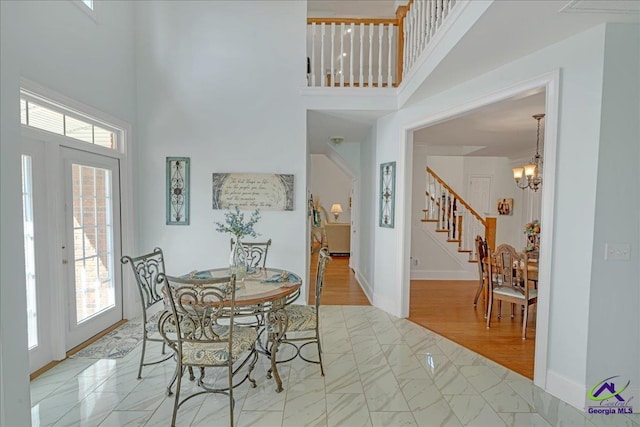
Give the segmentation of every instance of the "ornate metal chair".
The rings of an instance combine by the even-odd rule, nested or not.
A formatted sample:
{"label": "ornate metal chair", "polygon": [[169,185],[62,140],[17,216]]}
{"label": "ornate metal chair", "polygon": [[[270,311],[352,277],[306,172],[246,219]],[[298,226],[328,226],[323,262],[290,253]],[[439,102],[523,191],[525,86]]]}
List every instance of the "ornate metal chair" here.
{"label": "ornate metal chair", "polygon": [[[235,276],[204,279],[170,277],[160,273],[158,280],[163,286],[163,292],[167,297],[169,309],[164,311],[159,320],[159,330],[165,341],[175,352],[177,361],[176,372],[177,381],[171,426],[175,426],[178,408],[189,399],[205,393],[221,393],[229,396],[230,410],[230,426],[234,424],[234,406],[233,389],[243,383],[248,379],[253,387],[257,386],[251,375],[258,357],[255,347],[257,336],[255,328],[237,326],[234,322],[236,285]],[[201,375],[196,382],[200,389],[181,399],[181,383],[185,368],[200,368]],[[204,381],[205,368],[225,368],[227,372],[227,383],[222,385],[216,383],[208,384]],[[234,384],[234,376],[248,364],[248,369],[243,378]]]}
{"label": "ornate metal chair", "polygon": [[[322,351],[319,328],[319,309],[326,264],[331,261],[327,248],[322,248],[318,255],[318,263],[315,288],[315,302],[314,306],[290,304],[279,310],[272,310],[267,315],[267,330],[269,334],[269,340],[272,345],[270,350],[271,366],[267,376],[269,378],[277,363],[287,362],[298,356],[307,362],[320,364],[321,373],[324,377],[324,370],[322,360]],[[278,347],[283,344],[290,344],[296,349],[296,353],[291,357],[285,360],[277,360]],[[318,353],[318,360],[309,360],[301,354],[302,348],[312,343],[317,343]],[[303,342],[300,346],[294,342]],[[295,337],[287,334],[296,333]],[[301,333],[299,337],[297,333]]]}
{"label": "ornate metal chair", "polygon": [[[241,241],[245,251],[247,266],[249,268],[255,268],[260,267],[265,268],[269,248],[272,242],[270,238],[267,242],[249,242]],[[234,245],[235,241],[232,237],[230,240],[231,249],[233,250]]]}
{"label": "ornate metal chair", "polygon": [[164,340],[159,336],[151,336],[157,333],[157,323],[162,311],[155,305],[163,299],[160,291],[161,287],[157,282],[157,276],[164,273],[165,269],[163,253],[160,248],[155,248],[153,252],[136,257],[124,256],[121,259],[121,263],[130,265],[134,274],[139,292],[142,309],[143,324],[142,322],[143,333],[142,348],[140,361],[137,378],[141,379],[142,367],[157,364],[166,361],[174,355],[169,354],[160,359],[145,362],[145,354],[148,341],[163,343],[162,350],[162,355],[166,354]]}
{"label": "ornate metal chair", "polygon": [[488,277],[495,277],[495,280],[489,280],[489,306],[487,312],[487,328],[490,327],[492,308],[494,300],[498,300],[499,306],[498,318],[501,318],[501,312],[502,300],[512,304],[512,312],[511,317],[514,317],[513,304],[524,306],[523,315],[522,340],[526,339],[526,329],[529,305],[533,304],[537,302],[537,289],[531,289],[528,285],[528,277],[527,266],[528,260],[526,252],[522,253],[518,253],[512,246],[504,244],[499,246],[493,254],[489,253],[490,261],[488,267]]}

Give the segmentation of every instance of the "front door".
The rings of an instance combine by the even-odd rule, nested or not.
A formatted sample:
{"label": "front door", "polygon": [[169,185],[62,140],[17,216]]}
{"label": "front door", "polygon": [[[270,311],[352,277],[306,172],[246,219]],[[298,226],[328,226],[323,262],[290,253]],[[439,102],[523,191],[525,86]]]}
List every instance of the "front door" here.
{"label": "front door", "polygon": [[120,202],[119,161],[114,158],[69,148],[62,147],[61,154],[64,189],[64,213],[66,228],[63,263],[65,267],[66,288],[68,312],[67,350],[85,341],[123,318],[121,269],[117,267],[121,255],[120,234]]}

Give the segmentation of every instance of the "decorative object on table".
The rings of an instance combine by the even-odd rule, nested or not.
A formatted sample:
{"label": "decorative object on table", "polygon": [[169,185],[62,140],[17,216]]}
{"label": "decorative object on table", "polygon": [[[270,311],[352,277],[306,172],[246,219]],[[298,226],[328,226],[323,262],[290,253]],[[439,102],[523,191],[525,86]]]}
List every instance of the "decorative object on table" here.
{"label": "decorative object on table", "polygon": [[259,174],[237,173],[213,173],[212,180],[213,209],[228,209],[234,207],[247,210],[257,209],[264,210],[293,210],[293,204],[294,174]]}
{"label": "decorative object on table", "polygon": [[235,210],[229,210],[225,215],[225,223],[216,222],[216,231],[231,234],[235,237],[235,242],[231,250],[229,264],[230,264],[231,274],[235,274],[238,281],[243,279],[247,270],[247,261],[245,248],[242,243],[242,239],[247,236],[255,237],[259,234],[253,229],[260,218],[260,211],[257,209],[252,213],[249,219],[245,222],[244,215],[236,205]]}
{"label": "decorative object on table", "polygon": [[166,225],[189,225],[189,169],[190,159],[187,157],[166,157],[166,184],[167,188],[166,199]]}
{"label": "decorative object on table", "polygon": [[334,216],[334,220],[337,221],[340,214],[344,212],[343,211],[341,204],[337,203],[336,203],[334,204],[333,204],[330,211]]}
{"label": "decorative object on table", "polygon": [[394,228],[394,222],[395,208],[394,204],[395,194],[395,182],[396,162],[388,162],[380,165],[380,193],[379,206],[380,212],[379,227]]}
{"label": "decorative object on table", "polygon": [[526,224],[525,227],[524,233],[527,237],[527,242],[525,247],[525,251],[530,252],[535,252],[539,251],[539,242],[540,228],[540,224],[538,220],[535,220]]}
{"label": "decorative object on table", "polygon": [[[513,175],[517,185],[521,189],[529,188],[536,192],[540,188],[542,181],[542,158],[539,153],[540,135],[540,120],[545,117],[545,114],[537,114],[532,117],[537,121],[537,129],[536,152],[530,163],[522,167],[513,168]],[[523,174],[526,180],[523,180]]]}
{"label": "decorative object on table", "polygon": [[502,199],[498,199],[497,207],[497,211],[499,215],[512,215],[513,213],[513,198],[500,198]]}

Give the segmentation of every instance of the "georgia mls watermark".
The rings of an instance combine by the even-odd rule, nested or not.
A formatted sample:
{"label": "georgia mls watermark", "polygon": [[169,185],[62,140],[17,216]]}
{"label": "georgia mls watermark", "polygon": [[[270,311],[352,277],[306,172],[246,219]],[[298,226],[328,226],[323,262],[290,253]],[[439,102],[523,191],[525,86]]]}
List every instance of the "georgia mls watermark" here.
{"label": "georgia mls watermark", "polygon": [[[616,380],[620,376],[614,376],[605,379],[594,385],[588,392],[588,397],[594,404],[587,407],[588,413],[593,414],[613,415],[614,414],[633,414],[633,408],[631,404],[635,396],[624,397],[623,393],[631,383],[629,379],[625,385],[623,380]],[[619,385],[624,384],[622,387]]]}

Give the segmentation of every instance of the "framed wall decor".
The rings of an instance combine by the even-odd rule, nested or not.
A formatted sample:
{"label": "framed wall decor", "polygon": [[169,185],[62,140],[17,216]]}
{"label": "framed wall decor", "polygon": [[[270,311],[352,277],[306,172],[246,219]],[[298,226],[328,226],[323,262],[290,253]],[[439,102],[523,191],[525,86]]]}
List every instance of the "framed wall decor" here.
{"label": "framed wall decor", "polygon": [[264,173],[260,174],[244,173],[212,173],[212,187],[213,209],[228,209],[237,207],[242,210],[279,210],[292,211],[294,198],[294,174],[272,174]]}
{"label": "framed wall decor", "polygon": [[189,176],[190,158],[184,157],[166,157],[166,225],[189,225],[189,198],[190,194],[189,183]]}
{"label": "framed wall decor", "polygon": [[513,213],[513,198],[500,198],[502,199],[498,199],[497,207],[497,211],[499,215],[512,215]]}
{"label": "framed wall decor", "polygon": [[380,182],[379,205],[380,216],[379,221],[379,227],[394,228],[395,204],[395,184],[396,162],[391,162],[380,164]]}

